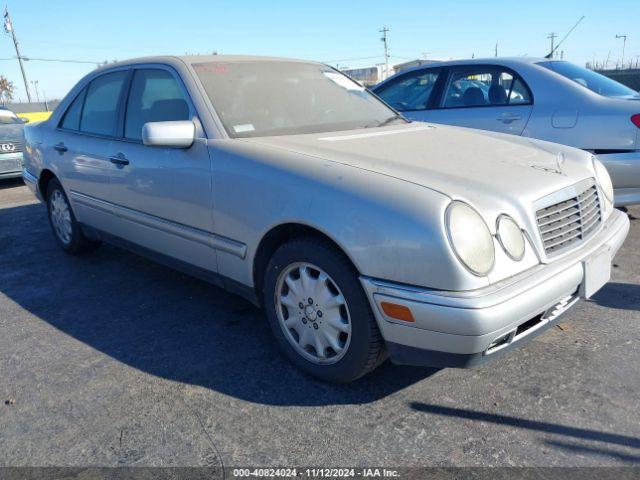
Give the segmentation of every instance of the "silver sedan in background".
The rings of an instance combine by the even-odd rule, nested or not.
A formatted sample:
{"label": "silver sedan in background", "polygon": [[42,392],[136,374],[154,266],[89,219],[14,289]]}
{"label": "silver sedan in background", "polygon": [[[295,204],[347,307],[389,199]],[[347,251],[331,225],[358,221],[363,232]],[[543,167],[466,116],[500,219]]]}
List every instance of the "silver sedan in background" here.
{"label": "silver sedan in background", "polygon": [[640,203],[640,95],[627,87],[604,76],[566,61],[537,58],[493,58],[442,62],[402,72],[372,88],[376,94],[409,119],[468,127],[536,138],[575,147],[594,153],[607,167],[614,183],[616,206]]}

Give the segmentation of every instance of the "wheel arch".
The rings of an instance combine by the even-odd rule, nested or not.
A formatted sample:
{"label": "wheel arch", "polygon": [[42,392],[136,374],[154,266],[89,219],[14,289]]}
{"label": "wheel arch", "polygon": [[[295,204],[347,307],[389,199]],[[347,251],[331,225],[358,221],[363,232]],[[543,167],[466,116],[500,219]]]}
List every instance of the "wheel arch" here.
{"label": "wheel arch", "polygon": [[58,179],[54,172],[49,169],[45,168],[40,173],[38,181],[38,190],[44,201],[46,202],[47,191],[49,183],[53,179]]}
{"label": "wheel arch", "polygon": [[337,241],[327,234],[315,227],[306,224],[293,222],[288,222],[273,227],[262,236],[253,259],[253,279],[256,296],[261,302],[262,296],[262,292],[265,272],[270,259],[277,249],[282,245],[294,238],[307,237],[318,238],[327,242],[343,254],[356,271],[360,271],[351,257],[343,247]]}

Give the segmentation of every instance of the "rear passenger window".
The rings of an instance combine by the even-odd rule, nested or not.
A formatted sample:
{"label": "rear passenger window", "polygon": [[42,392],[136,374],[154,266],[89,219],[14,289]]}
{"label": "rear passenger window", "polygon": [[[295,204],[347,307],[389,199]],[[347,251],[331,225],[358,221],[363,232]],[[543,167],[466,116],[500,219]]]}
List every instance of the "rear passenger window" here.
{"label": "rear passenger window", "polygon": [[145,123],[151,122],[187,120],[191,117],[189,106],[182,88],[175,78],[167,70],[153,69],[142,69],[135,71],[127,103],[125,122],[125,137],[130,139],[141,140],[142,136],[142,129]]}
{"label": "rear passenger window", "polygon": [[102,75],[91,82],[87,91],[81,118],[80,123],[80,131],[88,133],[110,136],[114,134],[119,99],[127,73],[126,71],[119,71]]}
{"label": "rear passenger window", "polygon": [[65,129],[73,130],[77,131],[79,129],[80,119],[84,98],[87,90],[85,87],[76,97],[66,112],[60,126]]}
{"label": "rear passenger window", "polygon": [[483,67],[466,67],[454,69],[451,74],[444,96],[443,107],[448,108],[492,106],[521,105],[531,104],[532,99],[528,89],[520,77],[515,76],[510,71],[506,71],[497,66]]}

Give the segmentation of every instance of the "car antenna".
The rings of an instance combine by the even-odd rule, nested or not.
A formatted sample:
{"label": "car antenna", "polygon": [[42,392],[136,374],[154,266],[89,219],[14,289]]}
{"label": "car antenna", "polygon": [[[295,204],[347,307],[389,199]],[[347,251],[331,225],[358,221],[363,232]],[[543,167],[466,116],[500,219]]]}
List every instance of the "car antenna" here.
{"label": "car antenna", "polygon": [[577,27],[584,19],[586,17],[583,15],[569,31],[556,46],[552,48],[551,52],[547,55],[544,57],[547,59],[552,59],[554,55],[554,54],[557,50],[562,44]]}

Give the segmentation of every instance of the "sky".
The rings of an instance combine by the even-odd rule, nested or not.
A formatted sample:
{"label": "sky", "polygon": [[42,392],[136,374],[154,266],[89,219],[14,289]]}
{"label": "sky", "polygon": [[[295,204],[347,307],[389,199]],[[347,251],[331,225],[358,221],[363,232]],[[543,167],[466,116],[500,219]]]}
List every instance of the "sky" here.
{"label": "sky", "polygon": [[[609,55],[612,63],[621,57],[623,41],[615,38],[616,34],[627,34],[626,59],[640,59],[640,0],[561,0],[543,0],[520,2],[495,0],[473,1],[469,0],[431,1],[326,0],[270,1],[244,0],[227,1],[215,0],[152,1],[144,0],[73,1],[69,0],[6,0],[23,55],[33,59],[25,63],[28,81],[37,81],[40,98],[61,98],[85,74],[96,65],[39,61],[35,58],[63,59],[96,62],[119,60],[147,55],[208,53],[270,55],[316,60],[344,67],[366,66],[384,62],[380,30],[385,24],[390,30],[388,36],[392,64],[415,58],[445,59],[493,56],[496,42],[499,56],[544,56],[549,50],[548,34],[555,31],[561,39],[583,14],[585,19],[561,47],[566,59],[582,65],[594,59],[603,63]],[[0,28],[0,74],[14,82],[17,98],[26,99],[24,86],[11,38]]]}

